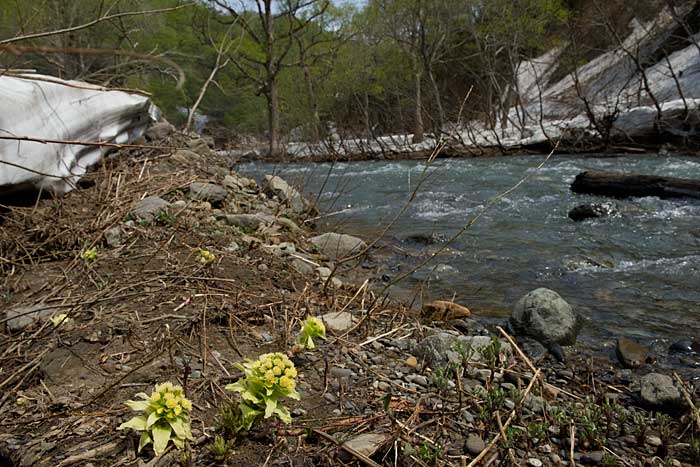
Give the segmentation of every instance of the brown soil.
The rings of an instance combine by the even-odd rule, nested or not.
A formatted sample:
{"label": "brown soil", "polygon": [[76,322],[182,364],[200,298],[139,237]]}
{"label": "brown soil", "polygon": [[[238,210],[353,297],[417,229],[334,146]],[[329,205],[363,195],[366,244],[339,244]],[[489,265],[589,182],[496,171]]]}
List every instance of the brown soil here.
{"label": "brown soil", "polygon": [[[604,450],[605,465],[654,465],[664,452],[685,465],[693,464],[696,412],[684,412],[670,423],[673,441],[667,439],[661,417],[650,418],[648,434],[659,433],[665,452],[653,443],[627,444],[621,440],[641,424],[614,414],[600,415],[594,434],[583,415],[608,398],[622,406],[632,406],[634,389],[608,371],[610,364],[586,360],[581,354],[565,366],[548,357],[534,364],[518,355],[484,364],[466,361],[451,372],[438,372],[415,360],[404,343],[415,342],[432,332],[402,305],[377,299],[369,287],[348,284],[333,290],[315,278],[297,273],[288,259],[268,253],[268,246],[291,241],[307,259],[332,266],[311,248],[304,232],[293,232],[277,226],[248,232],[217,222],[210,204],[188,200],[187,187],[194,180],[219,182],[228,171],[227,164],[210,154],[187,163],[152,152],[126,152],[90,175],[95,186],[55,199],[40,200],[32,207],[11,208],[0,230],[0,299],[5,310],[38,304],[69,316],[73,321],[55,328],[47,318],[14,333],[4,327],[7,319],[0,314],[0,466],[55,466],[206,465],[261,466],[382,465],[390,466],[467,465],[477,457],[463,448],[470,433],[492,442],[477,465],[523,465],[534,456],[547,465],[575,465],[565,455],[558,464],[554,455],[569,448],[566,430],[573,425],[577,455]],[[223,389],[242,375],[233,364],[269,352],[290,352],[302,319],[338,310],[350,311],[357,321],[349,331],[330,335],[317,351],[294,354],[302,400],[288,403],[295,420],[287,426],[271,420],[256,424],[250,433],[232,440],[226,459],[215,459],[210,449],[215,435],[223,433],[217,415],[221,407],[235,403],[238,395]],[[182,384],[193,403],[192,427],[195,438],[183,453],[173,449],[156,459],[149,447],[137,455],[138,435],[115,429],[132,415],[123,402],[163,381]],[[220,210],[226,213],[260,212],[291,215],[282,203],[264,198],[258,187],[245,192],[231,192]],[[187,203],[150,223],[129,222],[131,209],[140,198],[152,195]],[[555,405],[571,407],[568,420],[558,422],[550,415],[525,408],[528,391]],[[382,434],[386,439],[375,453],[362,454],[341,446],[342,442],[362,433]],[[504,377],[513,387],[514,408],[495,400]],[[104,233],[116,225],[123,228],[121,247],[108,248]],[[484,334],[478,323],[469,319],[441,325]],[[553,429],[537,435],[520,436],[530,425],[546,423]],[[217,260],[205,266],[196,261],[199,248],[212,252]],[[97,247],[96,261],[81,259],[84,250]],[[406,377],[424,376],[429,384],[405,383]],[[478,369],[492,372],[482,382]],[[469,390],[483,384],[486,394]],[[476,416],[466,421],[464,410]],[[232,240],[241,248],[231,251]],[[343,277],[361,277],[357,272]]]}

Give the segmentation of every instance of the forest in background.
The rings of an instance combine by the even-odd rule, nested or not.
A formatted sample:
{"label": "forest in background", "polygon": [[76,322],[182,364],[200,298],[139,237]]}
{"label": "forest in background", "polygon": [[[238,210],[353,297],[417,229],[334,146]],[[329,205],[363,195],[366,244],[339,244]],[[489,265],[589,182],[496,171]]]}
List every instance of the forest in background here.
{"label": "forest in background", "polygon": [[[516,71],[519,63],[560,45],[567,49],[550,81],[563,77],[578,66],[616,45],[629,32],[630,20],[652,18],[665,6],[674,6],[674,0],[641,0],[632,5],[623,0],[369,0],[366,4],[325,0],[214,0],[189,2],[176,0],[6,0],[0,3],[0,67],[7,69],[31,69],[41,73],[114,87],[147,90],[170,122],[185,126],[192,106],[209,119],[204,129],[223,147],[266,141],[271,152],[278,152],[287,140],[317,141],[335,132],[346,135],[375,137],[383,134],[412,133],[416,142],[426,133],[439,133],[458,120],[479,120],[493,128],[518,98]],[[177,77],[184,74],[184,85]]]}

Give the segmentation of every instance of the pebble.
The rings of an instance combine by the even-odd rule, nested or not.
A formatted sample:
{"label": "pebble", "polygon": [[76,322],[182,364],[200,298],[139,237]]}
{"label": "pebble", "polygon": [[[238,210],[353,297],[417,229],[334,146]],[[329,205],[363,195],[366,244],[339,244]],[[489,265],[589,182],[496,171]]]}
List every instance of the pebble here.
{"label": "pebble", "polygon": [[475,456],[481,453],[485,448],[485,444],[482,438],[479,435],[471,433],[468,437],[465,443],[465,448],[468,453]]}
{"label": "pebble", "polygon": [[383,381],[379,381],[381,382],[378,382],[377,389],[381,390],[382,391],[388,391],[391,389],[391,385],[388,383]]}
{"label": "pebble", "polygon": [[598,465],[603,461],[604,455],[603,451],[595,451],[583,454],[582,454],[580,459],[581,463],[588,465]]}
{"label": "pebble", "polygon": [[427,377],[426,377],[422,375],[417,375],[413,374],[415,375],[410,375],[406,377],[407,381],[417,384],[426,388],[429,384]]}
{"label": "pebble", "polygon": [[324,399],[331,403],[335,403],[337,402],[337,398],[331,393],[328,392],[323,395]]}
{"label": "pebble", "polygon": [[412,368],[416,368],[418,364],[416,357],[412,356],[410,356],[410,357],[406,359],[405,363],[408,367]]}
{"label": "pebble", "polygon": [[543,465],[542,461],[536,458],[529,458],[526,464],[532,467],[542,467]]}

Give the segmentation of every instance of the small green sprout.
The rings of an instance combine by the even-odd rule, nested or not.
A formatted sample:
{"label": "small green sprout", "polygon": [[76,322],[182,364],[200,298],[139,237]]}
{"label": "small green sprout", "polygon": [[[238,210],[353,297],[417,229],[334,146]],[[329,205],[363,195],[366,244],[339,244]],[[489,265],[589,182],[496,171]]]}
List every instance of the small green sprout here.
{"label": "small green sprout", "polygon": [[94,247],[84,251],[81,255],[81,259],[82,259],[86,262],[92,262],[96,260],[97,258],[97,249],[98,248]]}
{"label": "small green sprout", "polygon": [[242,417],[242,429],[247,432],[255,421],[263,414],[265,419],[275,415],[283,422],[287,424],[291,422],[291,416],[287,408],[280,403],[279,399],[283,397],[299,400],[300,396],[295,389],[297,372],[293,364],[286,355],[279,353],[262,354],[257,360],[235,365],[244,372],[245,377],[232,384],[227,385],[225,389],[241,393],[241,400],[239,406]]}
{"label": "small green sprout", "polygon": [[302,347],[310,350],[316,347],[313,338],[319,338],[325,340],[326,338],[326,331],[325,326],[321,320],[315,317],[309,316],[302,323],[302,327],[297,339],[297,341]]}
{"label": "small green sprout", "polygon": [[145,412],[120,425],[119,430],[130,428],[142,432],[138,448],[139,453],[147,444],[153,443],[153,448],[156,456],[160,456],[165,450],[170,440],[179,449],[183,449],[186,440],[193,440],[188,413],[192,408],[192,403],[184,397],[182,387],[166,382],[155,386],[153,393],[149,396],[144,393],[138,393],[137,397],[144,399],[139,401],[128,400],[125,404],[135,411]]}
{"label": "small green sprout", "polygon": [[216,259],[215,255],[207,250],[199,249],[197,253],[197,260],[200,264],[205,265],[206,265],[212,262]]}
{"label": "small green sprout", "polygon": [[72,322],[72,320],[67,314],[63,313],[59,313],[61,314],[56,314],[52,316],[51,316],[50,320],[54,327],[55,328],[56,328],[62,325],[70,325]]}

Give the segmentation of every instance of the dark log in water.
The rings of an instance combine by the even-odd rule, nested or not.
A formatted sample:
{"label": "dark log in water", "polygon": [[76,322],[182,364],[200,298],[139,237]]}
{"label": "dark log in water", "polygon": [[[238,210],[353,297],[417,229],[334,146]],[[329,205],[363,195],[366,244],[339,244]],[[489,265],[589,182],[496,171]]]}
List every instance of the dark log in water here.
{"label": "dark log in water", "polygon": [[632,174],[628,175],[613,172],[593,171],[586,171],[577,175],[571,186],[571,191],[577,193],[598,195],[618,198],[655,196],[663,199],[670,198],[691,198],[700,199],[700,180]]}

